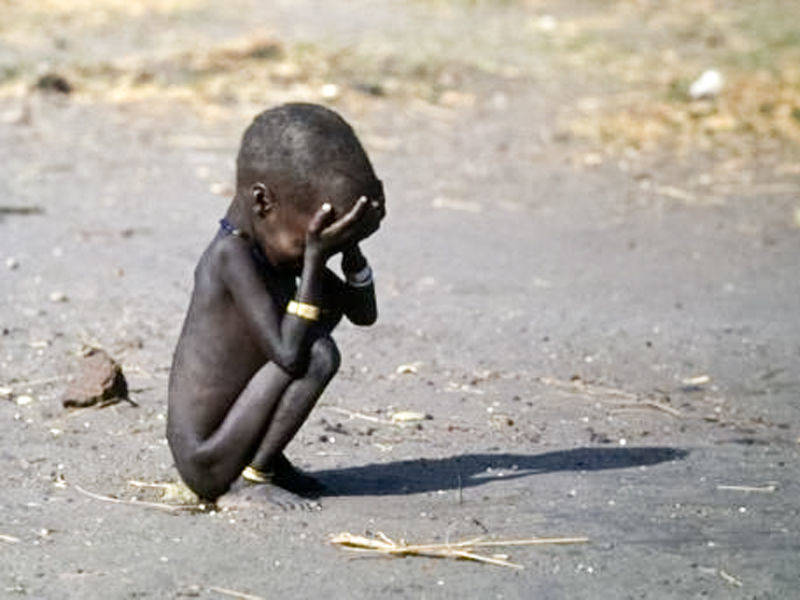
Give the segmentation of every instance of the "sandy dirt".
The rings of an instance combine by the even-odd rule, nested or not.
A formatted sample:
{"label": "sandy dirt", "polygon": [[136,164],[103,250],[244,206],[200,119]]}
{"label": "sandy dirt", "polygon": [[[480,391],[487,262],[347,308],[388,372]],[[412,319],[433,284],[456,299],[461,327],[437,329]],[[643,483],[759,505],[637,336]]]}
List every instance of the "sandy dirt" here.
{"label": "sandy dirt", "polygon": [[[278,2],[265,7],[237,0],[223,7],[175,1],[176,13],[141,12],[79,24],[62,15],[40,32],[26,21],[0,42],[0,64],[31,67],[0,96],[0,480],[0,597],[54,598],[715,598],[800,598],[800,407],[800,229],[795,154],[783,146],[732,158],[724,152],[597,154],[596,142],[564,133],[563,108],[589,96],[618,93],[583,69],[565,67],[559,45],[523,46],[513,27],[525,21],[541,32],[594,9],[588,3]],[[374,328],[340,327],[343,368],[287,452],[291,458],[331,487],[320,512],[177,512],[98,499],[176,502],[130,482],[173,483],[179,480],[164,438],[167,370],[189,296],[193,266],[228,203],[238,138],[258,109],[293,97],[330,103],[355,125],[385,183],[389,213],[385,226],[364,248],[376,270],[381,316]],[[191,89],[128,87],[103,78],[99,55],[123,69],[175,77],[161,57],[202,52],[218,43],[261,36],[279,40],[314,76],[280,80],[276,65],[262,87],[251,63],[234,83],[247,93]],[[522,570],[447,559],[355,557],[327,543],[331,533],[382,533],[412,542],[586,535],[585,545],[503,549]],[[67,411],[60,404],[82,347],[101,346],[123,364],[133,403]],[[46,69],[69,74],[71,94],[25,90]],[[406,425],[391,421],[396,411],[419,411],[429,418]],[[424,50],[439,58],[426,72],[413,52]],[[380,68],[365,62],[372,52],[397,57]],[[723,171],[731,177],[715,189],[700,184]],[[109,2],[119,11],[146,4]],[[394,71],[376,89],[382,68]]]}

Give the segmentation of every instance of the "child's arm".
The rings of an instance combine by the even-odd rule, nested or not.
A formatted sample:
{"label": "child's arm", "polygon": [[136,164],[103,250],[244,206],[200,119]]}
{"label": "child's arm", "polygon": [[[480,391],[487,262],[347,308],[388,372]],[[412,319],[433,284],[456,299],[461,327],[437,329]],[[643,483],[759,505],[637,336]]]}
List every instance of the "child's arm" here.
{"label": "child's arm", "polygon": [[342,286],[342,304],[344,313],[353,324],[365,326],[374,324],[377,319],[377,307],[372,270],[365,257],[356,243],[343,251],[342,262],[342,269],[347,283]]}
{"label": "child's arm", "polygon": [[[277,306],[264,285],[254,266],[246,244],[229,243],[223,255],[222,268],[223,279],[235,302],[248,324],[251,333],[268,358],[290,374],[297,374],[303,371],[311,340],[309,338],[314,320],[304,311],[299,314],[284,314],[285,307]],[[301,280],[295,300],[303,306],[320,307],[322,291],[322,278],[326,261],[333,252],[344,243],[352,242],[352,238],[358,234],[358,226],[367,208],[366,201],[358,203],[344,216],[331,224],[333,213],[329,205],[323,205],[311,220],[308,228]],[[228,238],[235,243],[239,238]]]}
{"label": "child's arm", "polygon": [[344,282],[332,271],[326,270],[325,301],[334,301],[339,315],[345,315],[353,324],[364,326],[372,325],[377,319],[377,307],[372,270],[360,249],[358,243],[379,229],[380,223],[386,214],[381,186],[378,200],[369,200],[359,228],[359,232],[348,245],[340,246],[342,253],[342,269],[346,282]]}

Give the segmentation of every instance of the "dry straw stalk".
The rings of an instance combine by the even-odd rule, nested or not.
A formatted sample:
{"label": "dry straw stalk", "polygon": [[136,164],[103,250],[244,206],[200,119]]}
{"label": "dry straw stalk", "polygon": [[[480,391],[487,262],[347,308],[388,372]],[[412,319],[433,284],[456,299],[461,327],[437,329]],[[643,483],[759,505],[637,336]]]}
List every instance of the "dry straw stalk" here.
{"label": "dry straw stalk", "polygon": [[395,556],[423,556],[439,558],[450,558],[480,562],[522,570],[522,565],[510,562],[506,555],[485,555],[476,553],[475,548],[488,547],[551,545],[585,543],[590,540],[584,537],[533,538],[508,540],[486,540],[479,538],[450,543],[408,544],[402,540],[396,542],[380,531],[373,537],[367,537],[344,532],[331,536],[330,542],[350,551]]}

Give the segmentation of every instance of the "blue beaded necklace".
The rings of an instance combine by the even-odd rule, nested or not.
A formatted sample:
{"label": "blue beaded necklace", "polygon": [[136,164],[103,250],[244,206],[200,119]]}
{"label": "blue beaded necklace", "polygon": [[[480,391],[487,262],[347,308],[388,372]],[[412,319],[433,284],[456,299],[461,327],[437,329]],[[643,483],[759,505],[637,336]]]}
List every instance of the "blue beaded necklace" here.
{"label": "blue beaded necklace", "polygon": [[225,233],[239,237],[244,237],[243,232],[239,229],[233,226],[233,224],[226,218],[222,218],[219,222],[221,228]]}

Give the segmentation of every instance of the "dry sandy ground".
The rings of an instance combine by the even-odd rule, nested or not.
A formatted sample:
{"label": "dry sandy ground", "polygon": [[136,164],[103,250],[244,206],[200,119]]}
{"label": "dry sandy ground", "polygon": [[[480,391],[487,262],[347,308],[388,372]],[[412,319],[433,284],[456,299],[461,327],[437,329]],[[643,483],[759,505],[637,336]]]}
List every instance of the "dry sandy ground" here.
{"label": "dry sandy ground", "polygon": [[[798,598],[800,535],[799,482],[800,234],[792,219],[797,193],[741,187],[699,203],[677,193],[709,168],[708,157],[663,164],[672,179],[650,186],[662,173],[633,174],[608,162],[571,160],[579,143],[560,137],[554,116],[586,82],[532,74],[511,78],[482,71],[443,101],[427,102],[401,93],[366,100],[330,99],[360,132],[386,185],[390,212],[385,228],[365,247],[377,273],[381,320],[372,329],[340,328],[344,367],[289,450],[290,456],[333,488],[321,512],[181,512],[101,501],[77,489],[119,499],[159,500],[155,492],[129,483],[177,481],[164,437],[165,385],[172,351],[190,292],[192,268],[224,209],[239,135],[257,104],[208,114],[169,101],[106,102],[80,95],[33,94],[21,119],[19,97],[3,98],[0,128],[0,388],[0,562],[0,596],[38,598],[580,598]],[[521,570],[442,559],[357,557],[328,544],[328,535],[340,532],[385,534],[412,542],[587,535],[586,545],[508,549]],[[309,2],[266,7],[257,17],[288,39],[320,39],[334,45],[383,30],[410,37],[421,9],[400,10],[397,3],[358,4],[360,11]],[[58,399],[83,345],[101,345],[122,362],[136,403],[66,412]],[[252,22],[229,13],[215,22],[199,14],[173,27],[218,39],[252,31]],[[421,411],[432,417],[409,427],[393,424],[389,416],[399,410]],[[101,49],[115,49],[108,32],[94,39]],[[451,13],[441,28],[470,25]],[[123,56],[135,32],[126,30],[119,43]]]}

